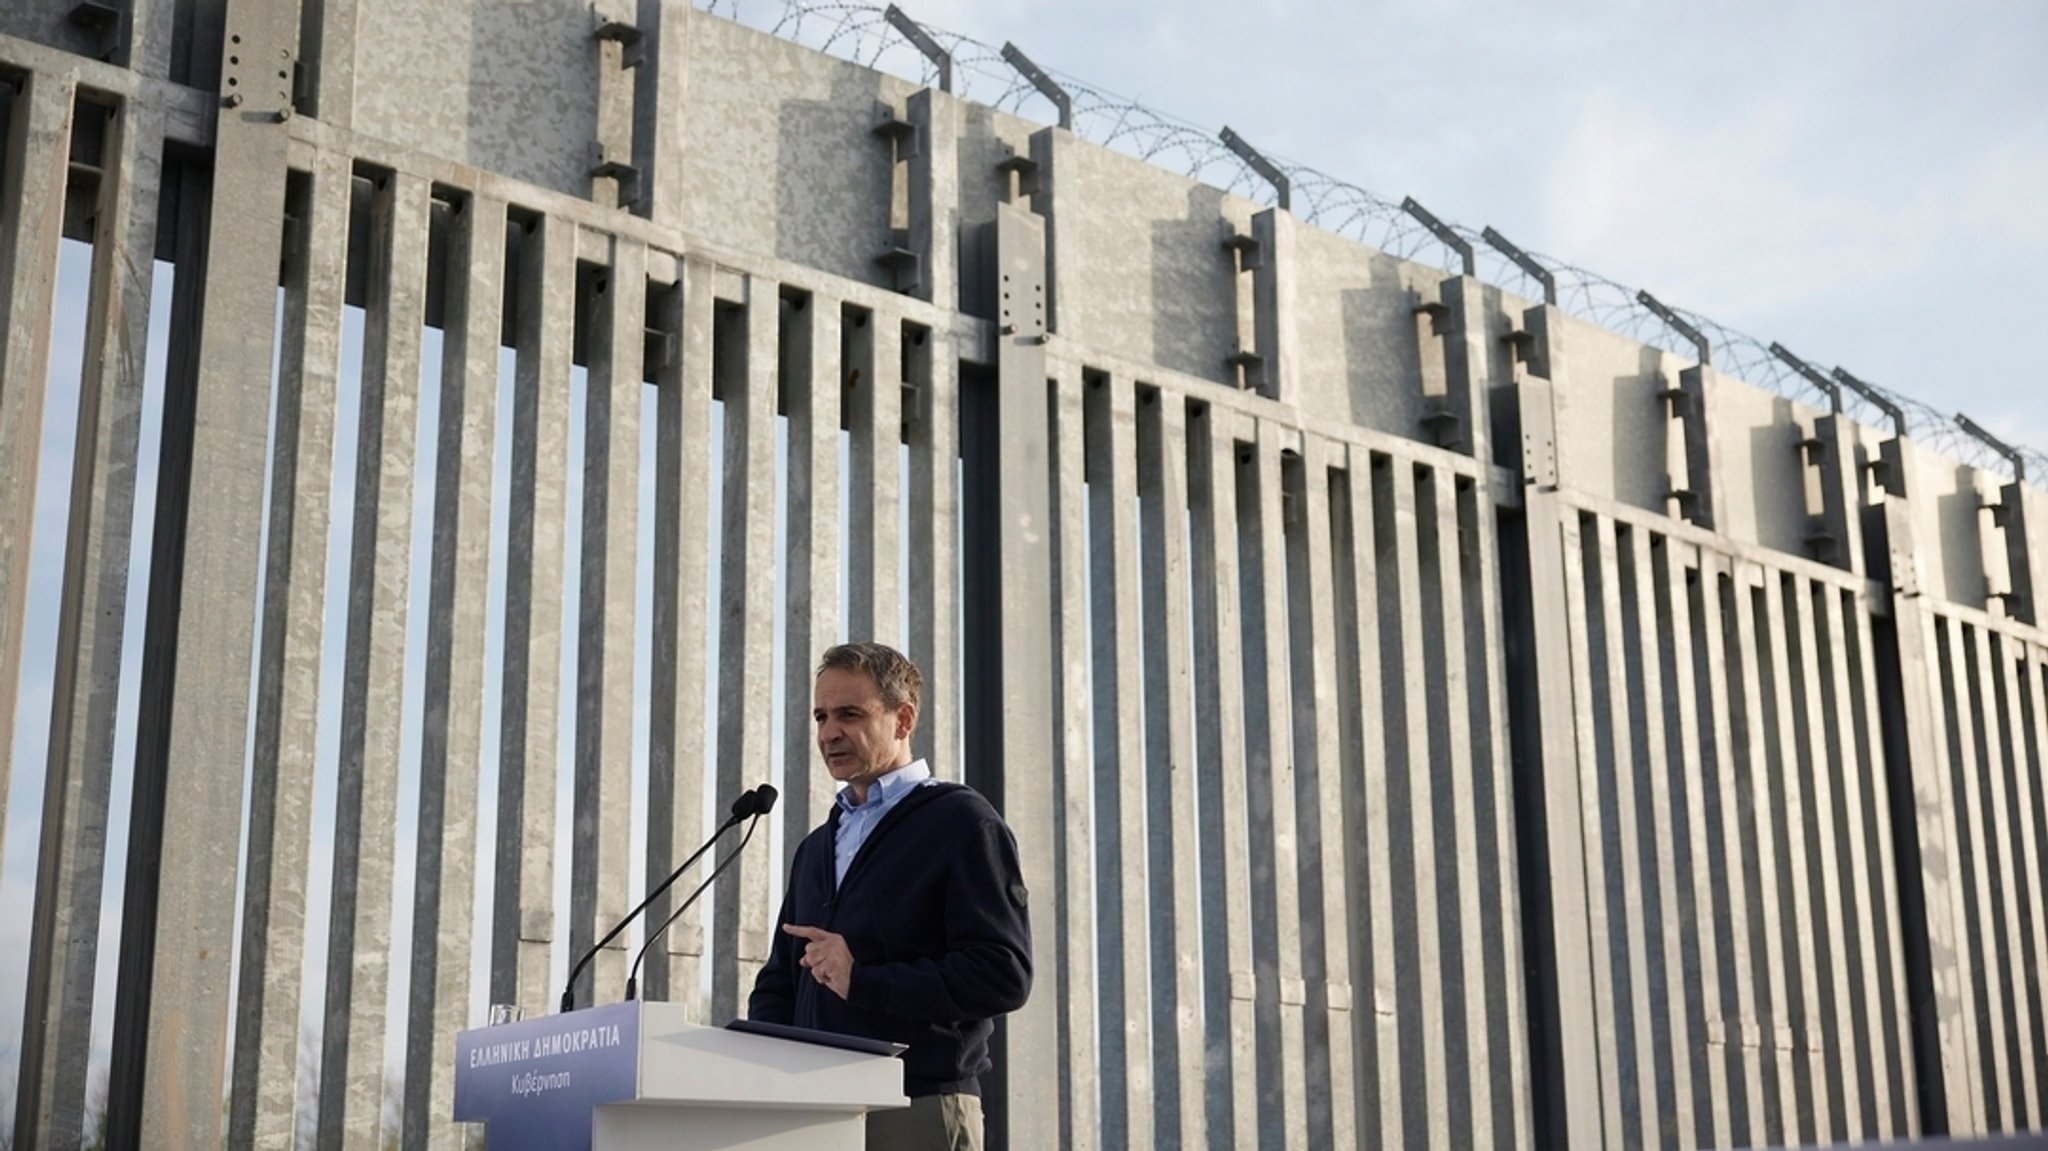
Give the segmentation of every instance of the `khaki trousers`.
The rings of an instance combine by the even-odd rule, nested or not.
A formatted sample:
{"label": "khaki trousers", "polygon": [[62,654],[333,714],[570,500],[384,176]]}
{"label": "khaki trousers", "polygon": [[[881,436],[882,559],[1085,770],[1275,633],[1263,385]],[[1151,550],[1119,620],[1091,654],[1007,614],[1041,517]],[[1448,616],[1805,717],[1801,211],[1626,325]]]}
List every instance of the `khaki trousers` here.
{"label": "khaki trousers", "polygon": [[867,1114],[866,1151],[984,1151],[984,1117],[980,1098],[966,1093],[913,1097],[908,1108],[871,1111]]}

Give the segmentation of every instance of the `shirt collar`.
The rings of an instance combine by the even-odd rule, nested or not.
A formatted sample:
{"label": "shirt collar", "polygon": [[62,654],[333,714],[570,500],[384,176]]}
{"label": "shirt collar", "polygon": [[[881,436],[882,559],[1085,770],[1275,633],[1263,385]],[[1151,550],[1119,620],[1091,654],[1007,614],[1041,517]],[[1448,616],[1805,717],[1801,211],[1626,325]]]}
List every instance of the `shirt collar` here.
{"label": "shirt collar", "polygon": [[868,787],[868,797],[865,803],[855,804],[850,786],[839,790],[834,801],[842,810],[849,813],[892,803],[907,791],[932,778],[932,773],[927,761],[921,758],[875,778]]}

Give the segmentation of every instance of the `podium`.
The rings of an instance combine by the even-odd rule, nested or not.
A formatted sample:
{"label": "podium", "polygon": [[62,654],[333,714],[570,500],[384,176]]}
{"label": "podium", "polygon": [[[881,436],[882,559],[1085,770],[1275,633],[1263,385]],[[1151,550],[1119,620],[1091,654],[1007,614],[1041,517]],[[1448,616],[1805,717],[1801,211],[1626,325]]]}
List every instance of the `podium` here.
{"label": "podium", "polygon": [[896,1057],[690,1024],[676,1004],[628,1002],[463,1032],[457,1037],[453,1119],[485,1123],[489,1151],[691,1151],[734,1148],[762,1151],[803,1148],[862,1151],[867,1110],[907,1106]]}

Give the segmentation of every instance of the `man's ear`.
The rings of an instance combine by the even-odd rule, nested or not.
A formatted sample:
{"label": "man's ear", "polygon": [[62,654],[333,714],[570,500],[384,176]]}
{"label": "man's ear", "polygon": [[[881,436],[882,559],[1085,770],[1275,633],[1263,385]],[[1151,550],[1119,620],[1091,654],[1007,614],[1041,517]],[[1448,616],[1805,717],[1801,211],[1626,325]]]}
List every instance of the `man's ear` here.
{"label": "man's ear", "polygon": [[897,710],[896,740],[907,740],[915,729],[918,716],[917,704],[910,702],[905,702]]}

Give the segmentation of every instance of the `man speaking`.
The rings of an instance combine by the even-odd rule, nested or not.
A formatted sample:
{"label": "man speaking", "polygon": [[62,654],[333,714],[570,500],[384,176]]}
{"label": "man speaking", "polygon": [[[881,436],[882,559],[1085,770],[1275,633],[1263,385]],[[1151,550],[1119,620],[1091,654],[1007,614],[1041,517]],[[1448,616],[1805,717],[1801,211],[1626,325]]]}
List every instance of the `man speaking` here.
{"label": "man speaking", "polygon": [[830,776],[844,785],[826,822],[805,837],[795,854],[771,950],[750,998],[748,1017],[907,1044],[903,1059],[909,1108],[868,1114],[869,1151],[956,1151],[984,1146],[979,1076],[989,1068],[992,1019],[1024,1005],[1032,982],[1027,900],[1013,836],[993,807],[971,787],[934,780],[928,763],[911,755],[911,740],[919,715],[922,675],[905,656],[878,643],[833,646],[822,657],[815,683],[816,740]]}

